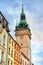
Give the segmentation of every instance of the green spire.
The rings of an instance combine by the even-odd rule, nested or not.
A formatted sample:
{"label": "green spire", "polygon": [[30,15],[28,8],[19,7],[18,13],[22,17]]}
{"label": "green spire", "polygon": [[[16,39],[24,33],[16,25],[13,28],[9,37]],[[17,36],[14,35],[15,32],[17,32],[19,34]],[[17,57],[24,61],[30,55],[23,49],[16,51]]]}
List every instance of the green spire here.
{"label": "green spire", "polygon": [[28,25],[25,18],[26,18],[25,15],[23,5],[25,4],[22,4],[22,11],[20,17],[20,21],[18,25],[16,25],[16,30],[28,29],[29,29],[28,26]]}
{"label": "green spire", "polygon": [[23,5],[22,3],[22,10],[20,19],[23,20],[25,20],[25,15]]}
{"label": "green spire", "polygon": [[22,3],[22,14],[24,12],[23,5]]}

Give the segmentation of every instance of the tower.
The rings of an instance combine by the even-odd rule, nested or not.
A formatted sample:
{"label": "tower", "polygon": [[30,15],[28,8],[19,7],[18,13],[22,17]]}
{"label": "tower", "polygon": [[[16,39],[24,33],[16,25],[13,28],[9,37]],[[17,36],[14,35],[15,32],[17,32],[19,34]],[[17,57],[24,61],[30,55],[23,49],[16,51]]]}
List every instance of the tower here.
{"label": "tower", "polygon": [[30,59],[31,59],[31,43],[30,45],[31,33],[29,27],[26,21],[26,17],[24,12],[23,3],[22,5],[22,11],[20,17],[20,21],[18,25],[16,25],[15,32],[16,40],[21,47],[21,51]]}

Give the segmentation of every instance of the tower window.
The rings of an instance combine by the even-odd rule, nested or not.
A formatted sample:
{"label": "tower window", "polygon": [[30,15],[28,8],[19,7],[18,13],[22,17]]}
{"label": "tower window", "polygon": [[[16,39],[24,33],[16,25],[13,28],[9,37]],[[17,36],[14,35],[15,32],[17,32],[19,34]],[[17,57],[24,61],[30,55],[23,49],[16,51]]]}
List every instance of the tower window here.
{"label": "tower window", "polygon": [[21,45],[22,46],[23,46],[22,42]]}

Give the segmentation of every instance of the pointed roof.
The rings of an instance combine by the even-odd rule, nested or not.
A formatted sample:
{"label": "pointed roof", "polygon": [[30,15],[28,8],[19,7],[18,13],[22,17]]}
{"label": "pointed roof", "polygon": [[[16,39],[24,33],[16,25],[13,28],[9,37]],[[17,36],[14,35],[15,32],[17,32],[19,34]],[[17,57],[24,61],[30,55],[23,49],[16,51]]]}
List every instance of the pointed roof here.
{"label": "pointed roof", "polygon": [[20,18],[21,20],[25,20],[25,15],[23,5],[25,4],[22,4],[22,10]]}
{"label": "pointed roof", "polygon": [[22,12],[24,12],[24,10],[23,5],[25,4],[22,4]]}
{"label": "pointed roof", "polygon": [[20,21],[18,25],[16,25],[16,30],[21,30],[26,29],[30,30],[27,22],[26,19],[23,6],[25,4],[22,4],[22,11],[20,17]]}

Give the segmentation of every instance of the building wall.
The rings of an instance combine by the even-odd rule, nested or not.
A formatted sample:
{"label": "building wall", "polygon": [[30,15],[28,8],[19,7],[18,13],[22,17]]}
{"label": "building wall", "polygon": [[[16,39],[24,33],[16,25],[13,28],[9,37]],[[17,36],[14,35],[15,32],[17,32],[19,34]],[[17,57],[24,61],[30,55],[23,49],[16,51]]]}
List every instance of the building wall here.
{"label": "building wall", "polygon": [[21,55],[21,65],[30,65],[30,61],[22,52]]}
{"label": "building wall", "polygon": [[16,43],[18,42],[14,42],[14,65],[20,65],[20,58],[21,54],[19,53],[21,53],[20,50],[20,46]]}
{"label": "building wall", "polygon": [[4,63],[2,64],[6,65],[7,57],[7,46],[8,34],[6,31],[6,28],[2,28],[2,24],[0,24],[0,64]]}
{"label": "building wall", "polygon": [[30,37],[30,33],[27,29],[25,30],[16,31],[15,36],[16,34],[16,40],[21,47],[22,48],[22,52],[30,59],[31,53],[31,48]]}
{"label": "building wall", "polygon": [[7,65],[14,65],[14,41],[11,36],[10,34],[8,37],[8,53],[7,57],[8,55],[7,59],[8,57],[7,61]]}

